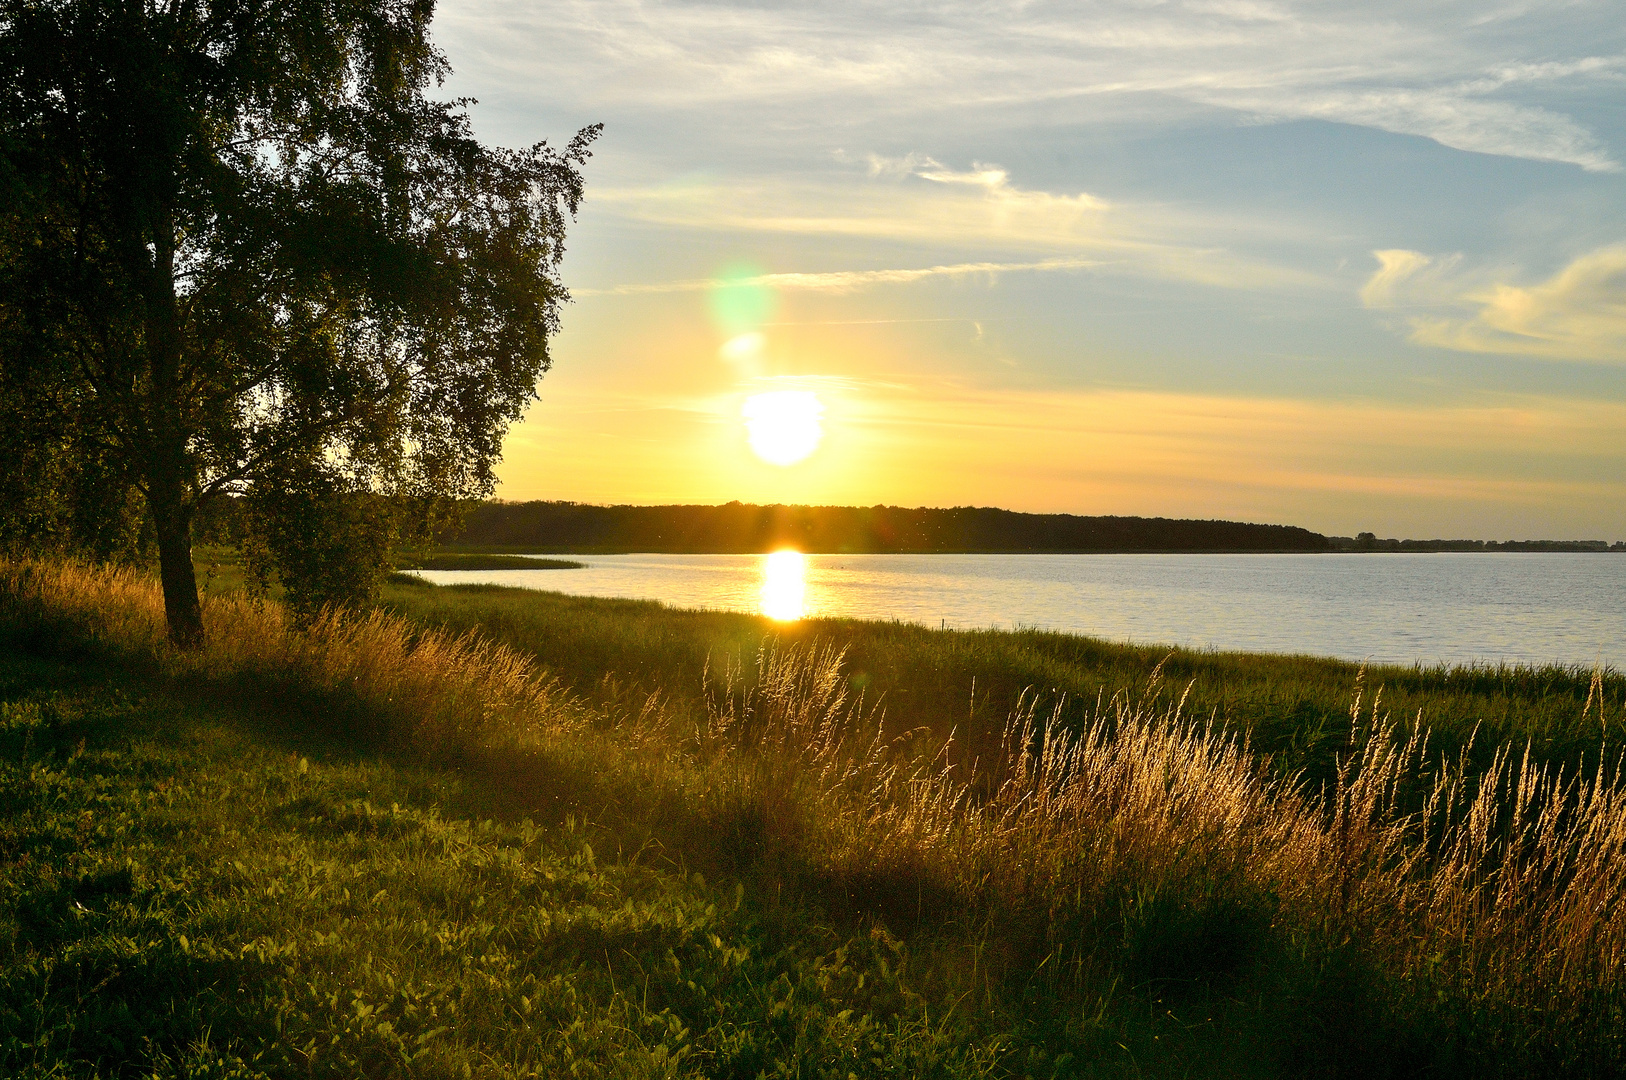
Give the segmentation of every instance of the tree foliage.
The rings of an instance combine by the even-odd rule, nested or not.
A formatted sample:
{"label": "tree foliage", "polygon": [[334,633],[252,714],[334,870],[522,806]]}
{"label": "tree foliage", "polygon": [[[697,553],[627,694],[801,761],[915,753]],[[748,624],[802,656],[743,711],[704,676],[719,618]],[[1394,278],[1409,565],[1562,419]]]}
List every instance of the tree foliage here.
{"label": "tree foliage", "polygon": [[[152,537],[133,478],[126,464],[87,437],[77,418],[77,403],[63,386],[33,383],[8,367],[0,369],[0,527],[0,557],[44,552],[75,553],[99,561],[131,562],[151,556]],[[0,326],[0,341],[9,336]]]}
{"label": "tree foliage", "polygon": [[297,620],[307,621],[323,608],[374,599],[387,572],[396,534],[394,507],[382,496],[344,490],[342,479],[302,461],[294,463],[255,487],[246,499],[242,548],[251,577],[263,591],[276,576],[284,586],[285,603]]}
{"label": "tree foliage", "polygon": [[33,441],[24,428],[58,424],[58,443],[74,462],[100,462],[144,496],[157,544],[172,638],[187,644],[202,633],[190,556],[191,524],[201,505],[231,493],[251,495],[270,551],[293,564],[289,515],[370,495],[471,497],[489,493],[505,430],[533,396],[566,293],[557,276],[567,222],[582,198],[581,168],[598,127],[583,129],[562,150],[540,143],[522,151],[488,147],[474,139],[465,101],[430,97],[450,69],[429,38],[430,0],[0,0],[0,357],[10,382],[26,381],[62,407],[13,409],[5,439]]}

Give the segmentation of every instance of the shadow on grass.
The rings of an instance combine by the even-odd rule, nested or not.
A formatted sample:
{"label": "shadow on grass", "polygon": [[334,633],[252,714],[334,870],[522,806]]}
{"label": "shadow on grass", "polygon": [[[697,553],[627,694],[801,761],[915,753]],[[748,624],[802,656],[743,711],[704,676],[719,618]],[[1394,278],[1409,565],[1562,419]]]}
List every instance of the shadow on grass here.
{"label": "shadow on grass", "polygon": [[[1077,1020],[1107,987],[1122,987],[1116,1006],[1097,1015],[1139,1050],[1172,1055],[1159,1066],[1176,1070],[1181,1053],[1201,1058],[1204,1047],[1229,1061],[1248,1056],[1284,1074],[1394,1076],[1527,1070],[1555,1060],[1542,1046],[1520,1046],[1516,1017],[1494,1042],[1502,1059],[1490,1062],[1474,1046],[1501,1020],[1449,1004],[1420,1007],[1351,945],[1292,939],[1270,922],[1270,898],[1247,896],[1221,877],[1161,883],[1129,882],[1107,902],[1057,921],[1055,911],[1016,911],[1008,922],[995,922],[988,907],[900,851],[864,865],[831,865],[819,857],[818,823],[796,812],[794,802],[748,785],[708,784],[705,774],[668,765],[659,757],[611,753],[615,730],[589,729],[576,742],[556,738],[546,749],[478,750],[427,756],[375,709],[341,689],[319,690],[272,678],[243,676],[210,681],[148,683],[181,701],[228,713],[271,747],[327,762],[423,765],[454,770],[465,779],[462,812],[522,821],[586,820],[620,858],[738,882],[787,937],[807,918],[831,922],[844,934],[876,933],[908,940],[924,969],[920,979],[941,989],[982,984],[976,1007],[995,1015],[1029,1006],[1055,1026],[1033,1037],[1061,1052],[1081,1037]],[[19,941],[47,943],[83,914],[132,902],[117,879],[81,876],[57,881],[18,907]],[[105,724],[100,732],[56,705],[47,690],[38,699],[33,733],[7,728],[7,746],[22,753],[39,746],[58,756],[121,737]],[[82,648],[73,664],[44,663],[18,684],[78,683],[117,693],[156,677],[121,665],[84,663]],[[387,826],[368,814],[294,802],[283,809],[309,831],[362,836]],[[1571,1054],[1568,1070],[1584,1076],[1591,1060]],[[965,976],[964,954],[978,948],[972,979]],[[160,995],[171,976],[154,968]],[[88,974],[117,980],[98,967]]]}

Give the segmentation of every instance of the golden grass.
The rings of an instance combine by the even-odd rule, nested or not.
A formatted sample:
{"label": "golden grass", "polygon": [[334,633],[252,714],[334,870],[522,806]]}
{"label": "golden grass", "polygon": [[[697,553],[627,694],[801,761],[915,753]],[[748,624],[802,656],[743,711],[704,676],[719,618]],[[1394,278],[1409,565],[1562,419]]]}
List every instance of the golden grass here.
{"label": "golden grass", "polygon": [[[1503,746],[1488,771],[1473,773],[1462,758],[1431,770],[1422,718],[1403,739],[1377,699],[1364,709],[1358,693],[1336,784],[1323,791],[1277,777],[1239,738],[1182,714],[1182,701],[1157,705],[1155,679],[1142,704],[1121,697],[1101,704],[1083,729],[1065,730],[1020,707],[1005,732],[1004,753],[991,761],[956,762],[952,742],[925,750],[908,736],[886,740],[879,717],[848,701],[837,648],[766,648],[758,658],[758,682],[746,688],[733,672],[711,696],[709,733],[720,759],[745,754],[756,764],[744,774],[779,813],[799,800],[800,836],[838,877],[924,884],[946,895],[960,912],[1082,981],[1127,960],[1140,978],[1186,978],[1244,960],[1249,933],[1295,933],[1333,948],[1350,947],[1399,987],[1500,1014],[1503,1022],[1578,1023],[1590,1003],[1619,994],[1626,969],[1626,791],[1617,765],[1579,778],[1531,762],[1528,753]],[[1105,943],[1142,954],[1103,956]]]}
{"label": "golden grass", "polygon": [[582,710],[519,653],[469,632],[459,635],[418,627],[382,612],[322,611],[307,627],[296,626],[280,605],[241,591],[203,597],[205,641],[200,649],[178,652],[166,640],[162,593],[151,577],[130,569],[89,566],[72,562],[0,563],[0,593],[26,624],[49,627],[57,637],[134,664],[154,666],[164,675],[200,683],[241,683],[321,697],[330,706],[358,715],[426,751],[511,744],[547,731],[567,730],[582,723]]}
{"label": "golden grass", "polygon": [[[1626,795],[1617,758],[1581,777],[1532,762],[1526,749],[1502,746],[1488,770],[1472,771],[1467,756],[1432,765],[1422,716],[1404,737],[1380,704],[1356,695],[1335,783],[1317,789],[1275,774],[1242,738],[1191,716],[1153,680],[1143,696],[1098,701],[1084,724],[1066,726],[1023,703],[1010,718],[999,755],[968,762],[955,744],[915,732],[889,737],[878,711],[850,698],[840,647],[766,645],[749,680],[737,662],[704,674],[709,703],[699,731],[680,733],[655,699],[572,752],[598,755],[591,768],[624,772],[678,797],[755,808],[763,830],[814,871],[883,912],[905,892],[969,932],[999,936],[1012,960],[1080,984],[1127,971],[1131,980],[1199,980],[1256,964],[1264,941],[1314,941],[1318,948],[1353,950],[1401,998],[1425,1010],[1448,1007],[1539,1031],[1604,1021],[1592,1004],[1619,999],[1626,966]],[[0,598],[13,625],[52,626],[92,647],[183,678],[244,679],[338,695],[379,716],[422,750],[538,746],[586,731],[587,712],[517,653],[474,636],[425,631],[389,615],[328,612],[304,630],[293,627],[276,605],[233,595],[206,600],[206,646],[181,655],[167,646],[159,590],[139,573],[66,563],[0,564]]]}

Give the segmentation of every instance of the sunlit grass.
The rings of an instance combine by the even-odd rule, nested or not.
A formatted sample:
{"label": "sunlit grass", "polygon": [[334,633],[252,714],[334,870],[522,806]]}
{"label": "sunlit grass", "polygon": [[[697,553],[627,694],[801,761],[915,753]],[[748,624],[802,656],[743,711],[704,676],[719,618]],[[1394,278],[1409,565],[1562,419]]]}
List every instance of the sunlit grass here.
{"label": "sunlit grass", "polygon": [[1006,721],[1022,698],[1073,730],[1087,723],[1099,702],[1120,695],[1143,696],[1152,670],[1158,670],[1163,698],[1185,694],[1186,712],[1240,733],[1284,775],[1302,772],[1313,782],[1333,782],[1349,735],[1349,711],[1360,678],[1371,692],[1381,687],[1387,710],[1403,728],[1421,715],[1433,733],[1430,746],[1441,761],[1465,750],[1483,768],[1503,743],[1529,744],[1535,758],[1574,769],[1596,767],[1600,745],[1626,743],[1626,677],[1569,667],[1368,667],[1319,657],[1216,652],[1131,645],[1048,631],[942,631],[905,623],[815,618],[786,623],[731,612],[675,610],[652,602],[593,598],[483,585],[430,588],[392,585],[385,588],[386,606],[415,622],[482,634],[533,657],[572,690],[601,704],[628,708],[657,693],[673,712],[703,713],[703,688],[694,673],[731,657],[749,666],[766,634],[783,643],[834,642],[846,648],[845,671],[852,690],[881,705],[892,732],[925,727],[941,738],[951,730],[969,754],[997,755]]}
{"label": "sunlit grass", "polygon": [[60,646],[109,657],[192,683],[228,685],[319,698],[324,706],[426,748],[470,750],[580,726],[583,714],[563,691],[542,677],[524,655],[475,633],[421,628],[380,610],[357,615],[328,610],[303,629],[295,626],[277,603],[241,589],[206,593],[202,600],[206,636],[201,649],[179,652],[166,643],[162,594],[149,575],[125,568],[92,568],[69,562],[0,565],[0,597],[8,621],[28,633],[48,636]]}
{"label": "sunlit grass", "polygon": [[913,992],[906,951],[893,940],[802,931],[789,941],[733,888],[708,886],[699,876],[593,851],[605,837],[579,818],[547,825],[484,816],[478,791],[444,773],[383,764],[336,750],[301,752],[231,709],[185,701],[151,686],[138,692],[115,671],[0,658],[0,1075],[11,1077],[590,1077],[753,1076],[779,1062],[809,1060],[847,1071],[983,1077],[998,1054],[994,1037],[934,1021]]}
{"label": "sunlit grass", "polygon": [[1104,701],[1080,730],[1020,708],[1005,728],[1001,755],[956,767],[949,743],[920,752],[848,704],[835,650],[792,649],[763,653],[754,687],[713,697],[710,728],[730,752],[751,751],[768,820],[803,819],[802,856],[822,859],[824,872],[884,910],[899,890],[935,896],[936,915],[1003,941],[1027,979],[1047,965],[1049,985],[1096,986],[1125,974],[1134,984],[1191,983],[1241,972],[1286,938],[1348,952],[1386,981],[1384,1006],[1428,1024],[1466,1019],[1478,1036],[1498,1038],[1502,1054],[1615,1046],[1626,954],[1626,785],[1614,771],[1575,775],[1503,746],[1483,772],[1460,760],[1430,768],[1425,728],[1402,737],[1379,704],[1355,699],[1335,785],[1316,789],[1268,770],[1243,740],[1152,696]]}
{"label": "sunlit grass", "polygon": [[[984,1069],[1051,1073],[1129,1063],[1156,1072],[1337,1072],[1353,1059],[1390,1072],[1604,1073],[1620,1063],[1626,944],[1626,792],[1601,737],[1619,727],[1619,677],[1579,673],[1370,671],[1298,658],[1152,654],[1052,635],[947,634],[881,624],[817,623],[775,636],[761,620],[533,594],[404,586],[391,597],[397,614],[332,614],[299,631],[273,605],[228,592],[208,599],[209,643],[196,655],[168,651],[156,588],[143,576],[62,564],[8,565],[0,574],[0,617],[14,644],[116,661],[170,686],[211,685],[303,717],[319,731],[423,761],[459,762],[500,816],[551,823],[586,818],[627,856],[738,883],[757,911],[796,912],[773,933],[793,944],[808,916],[848,942],[898,939],[912,949],[911,999],[970,1024],[930,1036],[945,1076]],[[1306,701],[1340,677],[1344,702],[1336,720],[1304,710],[1267,722],[1246,712],[1290,687]],[[1459,710],[1501,709],[1477,736],[1448,730],[1443,754],[1420,700]],[[1260,730],[1278,747],[1301,738],[1314,773],[1261,753]],[[696,1001],[685,1026],[713,1024],[719,1004]],[[1521,727],[1547,732],[1545,746],[1497,737]],[[954,702],[968,673],[980,689]],[[1244,685],[1225,698],[1226,671]]]}

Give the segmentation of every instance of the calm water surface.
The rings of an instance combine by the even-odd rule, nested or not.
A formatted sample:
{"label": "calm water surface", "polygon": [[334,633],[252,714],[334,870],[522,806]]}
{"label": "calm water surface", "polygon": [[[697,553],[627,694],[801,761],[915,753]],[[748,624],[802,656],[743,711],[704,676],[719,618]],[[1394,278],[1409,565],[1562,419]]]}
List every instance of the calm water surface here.
{"label": "calm water surface", "polygon": [[1306,653],[1389,663],[1603,663],[1626,669],[1626,555],[1560,553],[1309,555],[780,555],[586,555],[587,569],[548,571],[424,571],[422,576],[440,584],[483,582],[596,596],[655,599],[673,606],[759,612],[778,618],[834,617],[893,619],[954,628],[1037,627],[1142,643],[1168,643],[1214,649]]}

